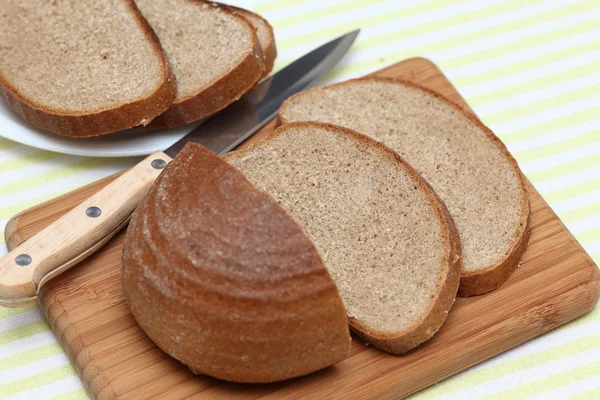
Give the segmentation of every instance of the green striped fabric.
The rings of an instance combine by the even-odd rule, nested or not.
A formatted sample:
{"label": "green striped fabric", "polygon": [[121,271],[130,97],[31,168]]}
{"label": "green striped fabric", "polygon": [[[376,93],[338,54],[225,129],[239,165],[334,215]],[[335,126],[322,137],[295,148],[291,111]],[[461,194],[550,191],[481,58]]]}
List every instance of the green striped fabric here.
{"label": "green striped fabric", "polygon": [[[326,78],[327,82],[356,77],[409,57],[424,56],[436,62],[482,119],[506,143],[528,177],[596,262],[600,261],[600,25],[600,4],[599,0],[551,1],[476,0],[460,1],[420,0],[391,1],[343,0],[260,0],[235,3],[262,13],[274,25],[279,51],[275,71],[330,38],[356,28],[362,29],[359,39],[346,58]],[[412,399],[600,399],[600,306],[591,312],[567,325],[413,395]],[[37,308],[32,306],[21,309],[0,309],[0,398],[21,399],[88,399],[75,371]],[[137,159],[99,159],[69,156],[39,150],[0,138],[0,228],[15,213],[133,164]]]}

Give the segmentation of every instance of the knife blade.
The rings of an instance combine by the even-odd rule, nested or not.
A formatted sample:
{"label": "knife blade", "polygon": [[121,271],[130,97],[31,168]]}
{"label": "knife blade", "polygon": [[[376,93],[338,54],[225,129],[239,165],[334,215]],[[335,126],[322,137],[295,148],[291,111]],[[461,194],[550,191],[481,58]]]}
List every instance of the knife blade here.
{"label": "knife blade", "polygon": [[251,92],[204,122],[163,152],[155,152],[117,178],[102,189],[0,259],[0,306],[19,307],[35,301],[40,288],[44,283],[70,268],[92,254],[125,226],[134,210],[151,188],[155,180],[166,166],[188,142],[196,142],[221,155],[233,149],[251,136],[273,118],[282,102],[290,96],[314,86],[337,64],[350,48],[360,31],[356,30],[333,40],[305,55],[263,81]]}

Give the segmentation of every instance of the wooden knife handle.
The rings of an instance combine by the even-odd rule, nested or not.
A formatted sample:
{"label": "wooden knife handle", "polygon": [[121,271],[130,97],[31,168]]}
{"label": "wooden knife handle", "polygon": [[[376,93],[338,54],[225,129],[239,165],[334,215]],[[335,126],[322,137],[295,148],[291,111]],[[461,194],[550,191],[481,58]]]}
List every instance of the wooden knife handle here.
{"label": "wooden knife handle", "polygon": [[120,226],[126,221],[149,190],[166,165],[170,162],[171,158],[162,152],[156,152],[148,157],[54,222],[14,249],[0,260],[0,306],[20,306],[27,303],[29,299],[36,295],[41,282],[65,271],[64,264],[87,252],[86,256],[92,254],[89,250],[108,236],[114,235]]}

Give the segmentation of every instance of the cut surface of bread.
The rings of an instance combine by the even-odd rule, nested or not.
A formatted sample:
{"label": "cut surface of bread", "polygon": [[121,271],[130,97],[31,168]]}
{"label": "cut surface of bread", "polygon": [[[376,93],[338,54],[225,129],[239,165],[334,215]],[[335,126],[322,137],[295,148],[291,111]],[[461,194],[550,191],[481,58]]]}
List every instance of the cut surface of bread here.
{"label": "cut surface of bread", "polygon": [[187,365],[195,372],[235,382],[271,382],[300,376],[326,367],[344,359],[349,351],[350,339],[345,310],[337,289],[314,246],[298,225],[274,200],[251,185],[240,172],[200,145],[191,143],[165,169],[149,194],[135,211],[127,231],[122,261],[122,284],[131,312],[143,330],[161,349]]}
{"label": "cut surface of bread", "polygon": [[262,54],[255,30],[247,20],[236,15],[225,6],[215,3],[198,0],[135,0],[138,6],[158,36],[175,74],[177,81],[177,95],[169,109],[151,123],[152,127],[173,127],[201,119],[218,111],[236,100],[253,86],[262,76],[264,67]]}
{"label": "cut surface of bread", "polygon": [[341,127],[315,123],[298,123],[280,127],[266,141],[246,150],[231,153],[225,156],[226,161],[242,171],[250,182],[273,197],[299,224],[314,243],[342,296],[352,330],[375,346],[392,353],[402,353],[429,339],[440,327],[455,298],[459,280],[460,264],[460,243],[453,223],[443,204],[420,176],[391,150],[367,137]]}
{"label": "cut surface of bread", "polygon": [[291,97],[280,108],[279,123],[298,121],[322,121],[347,127],[370,136],[393,149],[416,169],[431,185],[447,206],[453,217],[461,237],[463,264],[459,294],[466,296],[484,293],[496,288],[507,279],[517,266],[526,247],[529,235],[529,202],[524,177],[515,161],[501,142],[487,127],[455,105],[435,93],[407,82],[381,78],[362,78],[307,91]]}
{"label": "cut surface of bread", "polygon": [[232,6],[228,6],[234,13],[247,19],[253,26],[256,30],[257,35],[262,51],[264,59],[264,71],[263,76],[268,76],[271,71],[272,71],[277,54],[275,39],[273,29],[267,20],[259,15],[248,10]]}
{"label": "cut surface of bread", "polygon": [[5,0],[0,3],[0,92],[12,109],[24,119],[37,127],[63,135],[77,137],[94,136],[145,124],[168,108],[175,95],[176,84],[159,42],[132,0],[108,0],[100,2],[88,0],[74,2],[37,0]]}

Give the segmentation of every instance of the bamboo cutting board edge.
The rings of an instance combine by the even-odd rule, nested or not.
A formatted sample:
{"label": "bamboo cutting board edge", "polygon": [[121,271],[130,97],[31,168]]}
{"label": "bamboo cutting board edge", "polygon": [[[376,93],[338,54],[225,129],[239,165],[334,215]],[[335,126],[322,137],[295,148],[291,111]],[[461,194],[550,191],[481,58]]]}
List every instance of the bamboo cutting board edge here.
{"label": "bamboo cutting board edge", "polygon": [[[565,323],[592,309],[600,296],[600,275],[594,263],[532,186],[528,184],[532,208],[532,237],[521,268],[498,290],[488,295],[458,300],[441,330],[431,341],[402,357],[391,356],[365,346],[360,340],[354,339],[350,356],[345,362],[306,377],[271,385],[234,385],[203,377],[196,377],[156,348],[135,324],[119,294],[118,267],[122,234],[114,239],[99,253],[43,288],[39,301],[48,320],[76,367],[90,393],[97,398],[140,397],[182,398],[192,396],[199,398],[286,398],[343,396],[347,398],[381,397],[396,398],[409,394]],[[20,213],[8,222],[5,232],[7,246],[11,249],[118,175],[114,175]],[[470,110],[464,101],[435,65],[426,59],[418,58],[403,61],[374,74],[402,78],[428,86]],[[255,136],[252,141],[262,138],[274,128],[271,122]]]}

